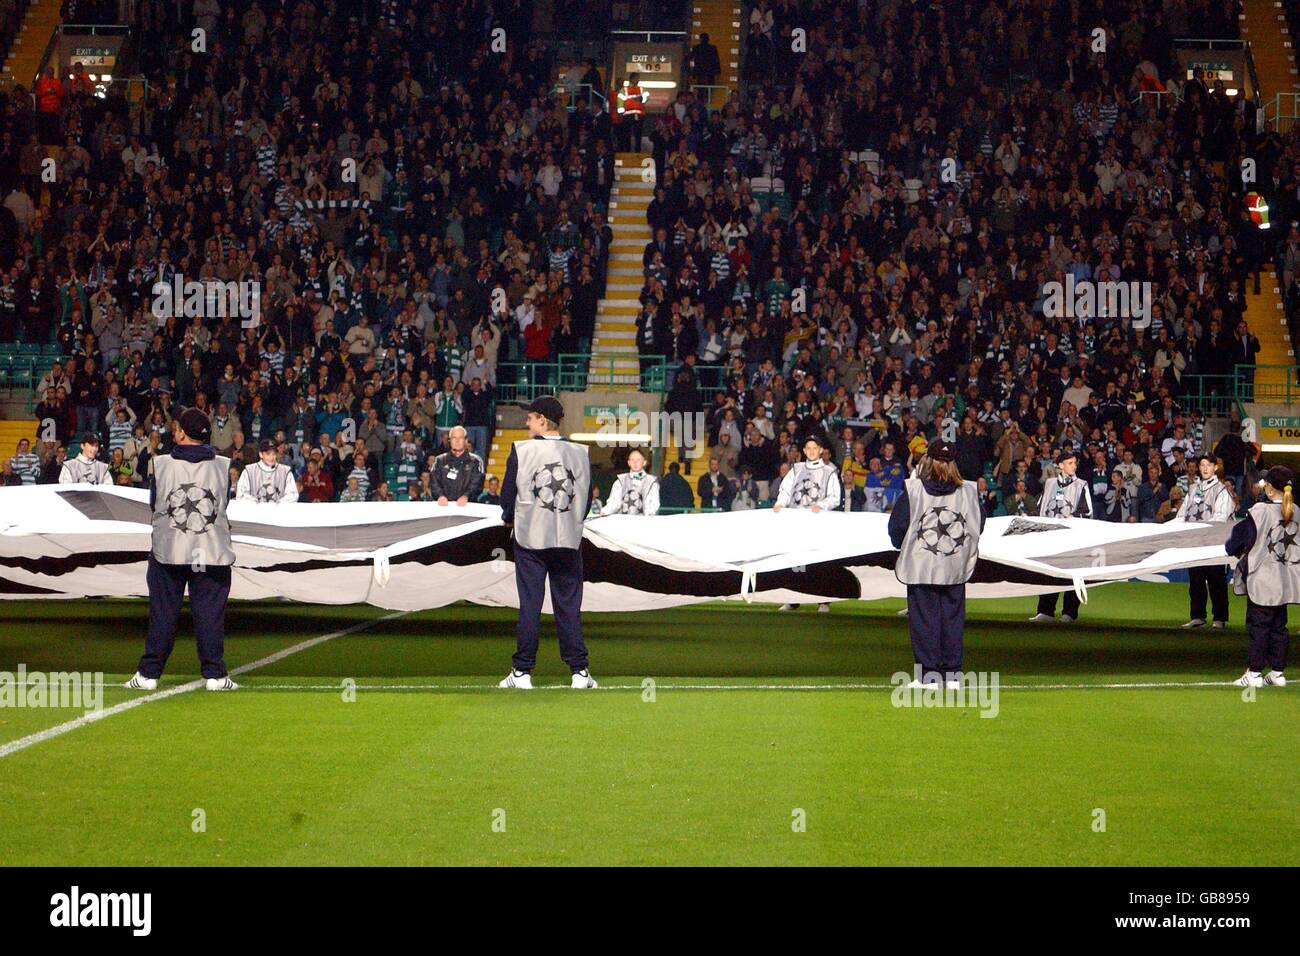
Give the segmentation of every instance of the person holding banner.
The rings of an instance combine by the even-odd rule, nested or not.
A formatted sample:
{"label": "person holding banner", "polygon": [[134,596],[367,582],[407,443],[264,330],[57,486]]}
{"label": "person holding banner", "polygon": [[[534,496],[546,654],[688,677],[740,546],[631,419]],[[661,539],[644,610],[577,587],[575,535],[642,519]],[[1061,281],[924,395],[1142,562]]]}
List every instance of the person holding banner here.
{"label": "person holding banner", "polygon": [[[813,431],[808,433],[803,446],[804,461],[793,464],[780,483],[773,511],[774,515],[786,508],[807,509],[815,513],[839,509],[844,501],[840,473],[835,466],[826,462],[824,453],[827,443],[820,433]],[[783,604],[779,610],[785,611],[798,609],[799,604]],[[826,613],[830,610],[829,603],[821,602],[817,612]]]}
{"label": "person holding banner", "polygon": [[929,444],[926,454],[919,460],[914,477],[908,478],[889,518],[888,531],[892,545],[899,550],[895,565],[896,578],[907,587],[907,614],[916,670],[913,686],[943,682],[946,687],[959,687],[963,662],[966,585],[975,571],[984,516],[975,482],[964,481],[955,462],[955,450],[949,442],[939,439]]}
{"label": "person holding banner", "polygon": [[1268,470],[1260,483],[1261,500],[1251,507],[1246,518],[1235,525],[1225,547],[1227,554],[1240,558],[1234,581],[1235,593],[1247,596],[1246,624],[1249,641],[1247,671],[1234,683],[1240,687],[1285,686],[1287,682],[1284,674],[1290,637],[1287,627],[1288,605],[1300,603],[1300,524],[1295,513],[1293,497],[1294,471],[1276,465]]}
{"label": "person holding banner", "polygon": [[660,506],[658,479],[646,472],[646,456],[638,449],[634,448],[629,452],[627,460],[629,471],[617,476],[610,490],[609,496],[601,511],[601,515],[623,514],[642,515],[656,515]]}
{"label": "person holding banner", "polygon": [[531,673],[536,663],[542,606],[549,578],[552,607],[557,626],[561,658],[570,668],[572,689],[597,688],[588,668],[588,655],[582,632],[583,567],[581,549],[584,519],[589,510],[592,484],[588,449],[584,445],[564,439],[558,430],[564,407],[554,396],[543,395],[527,407],[527,423],[531,438],[515,442],[508,458],[501,494],[502,521],[513,529],[516,582],[519,601],[517,648],[510,673],[498,683],[501,688],[532,690]]}
{"label": "person holding banner", "polygon": [[150,494],[152,516],[152,546],[146,574],[149,596],[149,623],[145,651],[132,678],[123,686],[135,690],[154,690],[173,649],[184,593],[189,591],[202,675],[209,691],[235,690],[238,685],[229,677],[224,658],[224,619],[235,559],[227,513],[230,460],[217,454],[209,444],[211,422],[198,408],[186,408],[172,423],[176,442],[171,454],[156,456]]}
{"label": "person holding banner", "polygon": [[[1216,459],[1206,452],[1197,457],[1198,479],[1189,490],[1177,514],[1177,520],[1222,523],[1231,521],[1235,506],[1232,493],[1218,476]],[[1207,592],[1211,605],[1214,629],[1226,628],[1229,615],[1226,566],[1218,564],[1189,568],[1190,618],[1183,628],[1192,629],[1204,627],[1206,623]]]}
{"label": "person holding banner", "polygon": [[[1068,446],[1056,456],[1058,475],[1047,479],[1040,501],[1040,517],[1051,519],[1078,517],[1093,517],[1091,499],[1086,482],[1076,477],[1078,459],[1074,450]],[[1043,594],[1039,599],[1037,614],[1029,620],[1033,622],[1054,622],[1058,594]],[[1060,622],[1064,624],[1072,623],[1078,618],[1081,601],[1073,589],[1064,593]]]}

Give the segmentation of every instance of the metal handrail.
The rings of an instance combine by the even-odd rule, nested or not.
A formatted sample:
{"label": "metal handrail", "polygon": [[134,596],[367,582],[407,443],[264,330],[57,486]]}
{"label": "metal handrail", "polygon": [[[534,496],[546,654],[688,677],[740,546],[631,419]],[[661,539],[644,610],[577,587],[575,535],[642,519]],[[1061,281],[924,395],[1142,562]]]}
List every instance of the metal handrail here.
{"label": "metal handrail", "polygon": [[557,82],[550,92],[554,96],[562,96],[567,97],[566,109],[571,112],[577,108],[577,102],[584,89],[586,92],[586,101],[589,108],[595,102],[599,104],[602,109],[608,109],[608,97],[591,85],[586,83],[572,84]]}
{"label": "metal handrail", "polygon": [[[1263,403],[1291,403],[1300,401],[1300,365],[1263,364],[1261,365],[1236,365],[1234,371],[1234,397],[1240,402]],[[1280,370],[1284,372],[1281,383],[1261,383],[1256,381],[1257,373],[1262,370]]]}

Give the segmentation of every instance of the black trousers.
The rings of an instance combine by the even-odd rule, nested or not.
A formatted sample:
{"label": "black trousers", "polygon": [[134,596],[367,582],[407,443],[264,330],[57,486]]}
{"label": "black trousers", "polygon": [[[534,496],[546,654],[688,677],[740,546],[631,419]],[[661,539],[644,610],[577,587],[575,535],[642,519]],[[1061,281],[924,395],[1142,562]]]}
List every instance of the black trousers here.
{"label": "black trousers", "polygon": [[[1080,601],[1074,590],[1063,591],[1062,613],[1075,619],[1079,617]],[[1038,614],[1054,615],[1059,594],[1053,593],[1040,596],[1038,604]]]}
{"label": "black trousers", "polygon": [[149,595],[149,625],[145,651],[136,669],[143,677],[159,678],[174,647],[183,597],[188,585],[191,613],[196,636],[202,677],[219,678],[228,674],[224,658],[224,616],[231,585],[231,567],[211,567],[199,573],[187,565],[160,564],[151,556],[148,561],[147,576]]}
{"label": "black trousers", "polygon": [[1213,621],[1227,622],[1229,618],[1229,603],[1227,586],[1226,565],[1212,565],[1189,568],[1190,618],[1194,620],[1206,620],[1207,591],[1213,613]]}
{"label": "black trousers", "polygon": [[1248,599],[1246,611],[1246,626],[1249,639],[1248,660],[1247,665],[1249,670],[1259,672],[1268,666],[1277,671],[1284,671],[1286,663],[1290,637],[1287,628],[1288,607],[1259,605]]}
{"label": "black trousers", "polygon": [[621,134],[626,151],[633,152],[640,152],[641,144],[643,120],[643,114],[635,111],[630,111],[623,114],[621,122]]}
{"label": "black trousers", "polygon": [[516,544],[514,549],[517,591],[519,599],[519,615],[517,629],[517,648],[512,664],[517,671],[531,672],[536,664],[541,613],[547,582],[549,578],[552,607],[558,633],[561,660],[575,673],[588,667],[588,653],[582,636],[581,609],[583,589],[583,568],[580,550],[559,548],[528,550]]}
{"label": "black trousers", "polygon": [[963,638],[966,609],[965,585],[907,585],[907,602],[909,630],[915,662],[920,666],[923,676],[938,672],[946,678],[959,678],[964,656]]}

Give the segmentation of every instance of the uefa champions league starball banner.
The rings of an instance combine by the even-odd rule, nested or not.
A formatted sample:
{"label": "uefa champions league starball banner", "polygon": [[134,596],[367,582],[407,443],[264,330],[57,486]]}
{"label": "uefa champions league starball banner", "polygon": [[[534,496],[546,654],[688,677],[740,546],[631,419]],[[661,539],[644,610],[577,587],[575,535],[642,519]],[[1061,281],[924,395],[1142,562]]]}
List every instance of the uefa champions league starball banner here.
{"label": "uefa champions league starball banner", "polygon": [[[512,541],[497,506],[424,503],[266,504],[240,500],[227,507],[236,556],[231,597],[242,601],[280,597],[321,604],[365,603],[392,610],[427,610],[463,600],[486,605],[516,606]],[[721,599],[779,603],[899,597],[906,591],[893,575],[895,552],[887,535],[887,514],[784,510],[662,516],[613,515],[589,520],[584,529],[584,611],[635,611]],[[143,597],[151,536],[149,499],[145,490],[73,485],[45,485],[0,489],[0,598]],[[1222,548],[1230,526],[1197,523],[1117,524],[1090,519],[989,518],[980,539],[979,560],[967,593],[974,598],[1008,597],[1074,589],[1086,600],[1088,587],[1205,564],[1231,564]],[[970,530],[950,522],[924,532],[931,550],[955,549]],[[182,515],[190,533],[200,534],[201,513]]]}

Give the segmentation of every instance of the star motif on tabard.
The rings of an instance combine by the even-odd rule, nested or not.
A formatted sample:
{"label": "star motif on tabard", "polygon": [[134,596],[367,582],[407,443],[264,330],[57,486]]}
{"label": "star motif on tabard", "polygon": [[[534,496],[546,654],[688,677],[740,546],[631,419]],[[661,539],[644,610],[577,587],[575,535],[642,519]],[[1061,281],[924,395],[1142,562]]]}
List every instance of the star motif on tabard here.
{"label": "star motif on tabard", "polygon": [[624,496],[621,509],[622,513],[627,514],[640,515],[644,514],[644,497],[641,491],[639,490],[629,490]]}
{"label": "star motif on tabard", "polygon": [[165,505],[165,512],[174,529],[185,534],[199,534],[206,533],[216,520],[218,512],[216,497],[212,492],[193,483],[182,483],[168,495]]}
{"label": "star motif on tabard", "polygon": [[1288,523],[1276,525],[1269,534],[1267,544],[1267,550],[1272,557],[1280,563],[1291,565],[1300,564],[1300,525],[1294,520]]}
{"label": "star motif on tabard", "polygon": [[806,476],[798,480],[792,490],[791,501],[792,506],[798,508],[810,507],[820,499],[821,489],[820,485],[811,478]]}
{"label": "star motif on tabard", "polygon": [[1062,497],[1053,497],[1049,502],[1047,506],[1045,517],[1056,518],[1063,518],[1072,516],[1072,508],[1067,500]]}
{"label": "star motif on tabard", "polygon": [[569,511],[572,506],[576,488],[576,475],[559,461],[542,467],[534,474],[531,486],[536,503],[543,509],[559,513]]}
{"label": "star motif on tabard", "polygon": [[964,517],[958,512],[944,505],[936,505],[925,513],[921,520],[918,533],[918,541],[923,549],[937,556],[946,558],[956,555],[965,545],[969,536]]}

